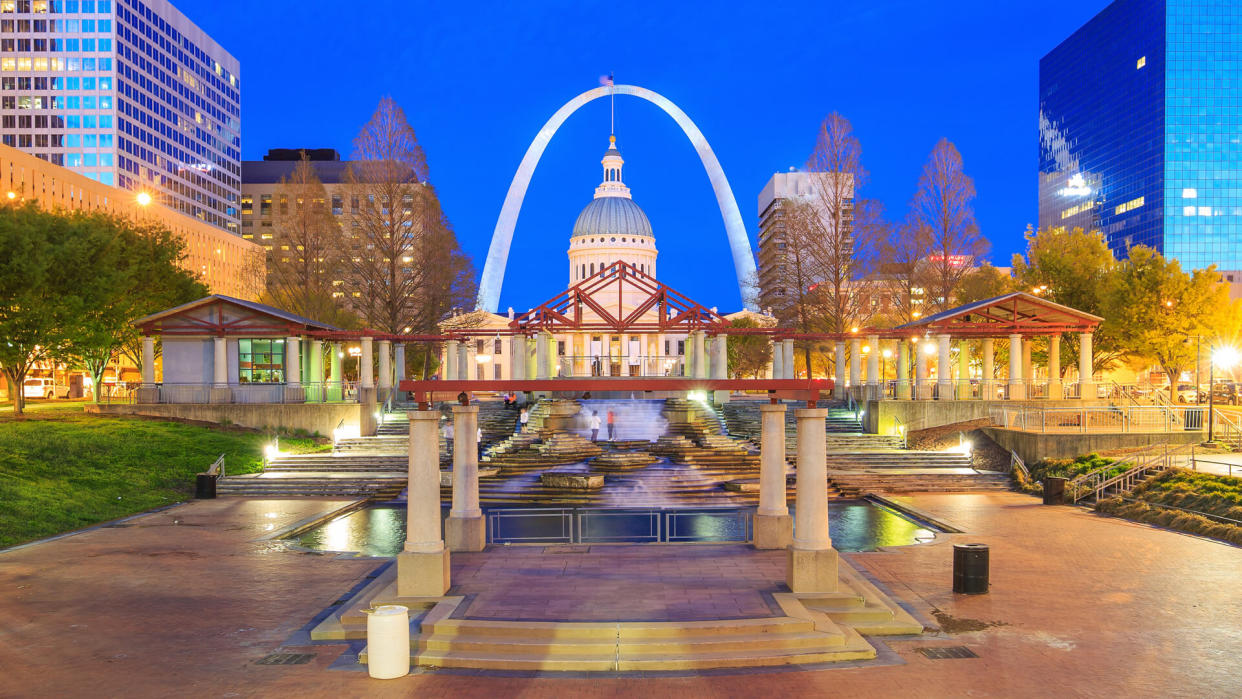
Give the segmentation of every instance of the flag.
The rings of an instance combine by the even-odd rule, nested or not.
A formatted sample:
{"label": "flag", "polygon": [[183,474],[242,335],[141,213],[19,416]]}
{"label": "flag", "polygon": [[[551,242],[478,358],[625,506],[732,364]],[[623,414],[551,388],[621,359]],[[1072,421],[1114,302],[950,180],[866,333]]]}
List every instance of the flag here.
{"label": "flag", "polygon": [[601,86],[613,86],[614,82],[613,74],[611,73],[605,76],[600,76],[599,81]]}

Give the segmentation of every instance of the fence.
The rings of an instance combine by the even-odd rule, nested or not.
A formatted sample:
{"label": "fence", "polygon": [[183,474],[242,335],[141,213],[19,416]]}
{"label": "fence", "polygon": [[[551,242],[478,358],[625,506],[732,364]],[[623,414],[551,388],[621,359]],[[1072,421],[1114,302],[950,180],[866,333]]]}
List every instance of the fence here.
{"label": "fence", "polygon": [[[1073,504],[1090,497],[1096,502],[1106,495],[1127,494],[1149,477],[1170,468],[1195,462],[1195,445],[1184,445],[1172,447],[1166,444],[1160,444],[1128,455],[1117,462],[1074,478],[1067,485],[1066,495]],[[1117,467],[1131,463],[1131,467],[1121,472],[1116,472]]]}
{"label": "fence", "polygon": [[1193,406],[1110,406],[1105,407],[1056,408],[1022,407],[995,407],[990,410],[990,416],[994,424],[1000,427],[1024,431],[1047,433],[1111,433],[1201,431],[1206,429],[1206,408]]}
{"label": "fence", "polygon": [[639,508],[523,508],[489,511],[487,515],[488,542],[504,544],[638,543],[707,542],[747,542],[752,538],[752,522],[753,508],[695,508],[691,509]]}

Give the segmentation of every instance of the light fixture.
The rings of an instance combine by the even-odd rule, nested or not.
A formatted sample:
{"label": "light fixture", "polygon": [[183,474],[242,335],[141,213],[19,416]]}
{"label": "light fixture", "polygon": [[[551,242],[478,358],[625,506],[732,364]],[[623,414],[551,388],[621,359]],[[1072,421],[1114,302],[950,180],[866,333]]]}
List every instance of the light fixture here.
{"label": "light fixture", "polygon": [[11,200],[15,200],[17,196],[16,192],[12,191],[8,191],[7,194],[7,198]]}
{"label": "light fixture", "polygon": [[151,203],[152,199],[151,195],[145,191],[143,192],[139,192],[136,196],[136,200],[139,205],[143,206],[147,206]]}
{"label": "light fixture", "polygon": [[1231,346],[1223,346],[1218,348],[1212,353],[1211,358],[1214,365],[1223,369],[1229,369],[1237,365],[1242,356],[1237,349]]}
{"label": "light fixture", "polygon": [[881,351],[882,357],[886,359],[891,358],[892,354],[891,350],[887,348]]}
{"label": "light fixture", "polygon": [[937,345],[929,341],[922,344],[924,354],[929,356],[935,354],[938,350]]}

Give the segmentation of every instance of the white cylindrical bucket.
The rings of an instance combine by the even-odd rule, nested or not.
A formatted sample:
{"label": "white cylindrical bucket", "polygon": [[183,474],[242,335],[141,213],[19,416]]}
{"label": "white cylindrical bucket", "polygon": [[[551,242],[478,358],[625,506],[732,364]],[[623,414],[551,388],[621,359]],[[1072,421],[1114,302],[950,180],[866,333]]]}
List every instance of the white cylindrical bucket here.
{"label": "white cylindrical bucket", "polygon": [[410,641],[408,608],[401,605],[381,605],[368,610],[367,631],[368,672],[373,679],[391,679],[406,676],[410,670]]}

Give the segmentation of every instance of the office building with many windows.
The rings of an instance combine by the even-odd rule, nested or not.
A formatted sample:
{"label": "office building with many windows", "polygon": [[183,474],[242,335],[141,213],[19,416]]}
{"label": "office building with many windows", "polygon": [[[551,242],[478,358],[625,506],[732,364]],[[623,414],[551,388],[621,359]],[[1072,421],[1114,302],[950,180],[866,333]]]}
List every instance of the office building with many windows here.
{"label": "office building with many windows", "polygon": [[1115,253],[1123,257],[1131,245],[1148,245],[1181,262],[1186,270],[1215,264],[1221,270],[1242,271],[1242,5],[1234,0],[1116,0],[1044,57],[1039,66],[1039,225],[1046,229],[1083,227],[1102,231]]}
{"label": "office building with many windows", "polygon": [[0,141],[106,185],[149,194],[166,207],[232,233],[240,233],[240,82],[238,61],[165,0],[0,0]]}
{"label": "office building with many windows", "polygon": [[[797,298],[796,290],[786,289],[789,279],[785,269],[787,244],[783,208],[787,201],[800,200],[819,206],[820,196],[818,188],[833,189],[827,184],[830,174],[791,171],[775,173],[764,186],[758,197],[759,224],[757,265],[760,308],[780,314]],[[848,224],[852,229],[853,183],[852,177],[845,175],[850,178],[843,186],[849,198],[845,208],[851,212],[851,219]]]}

